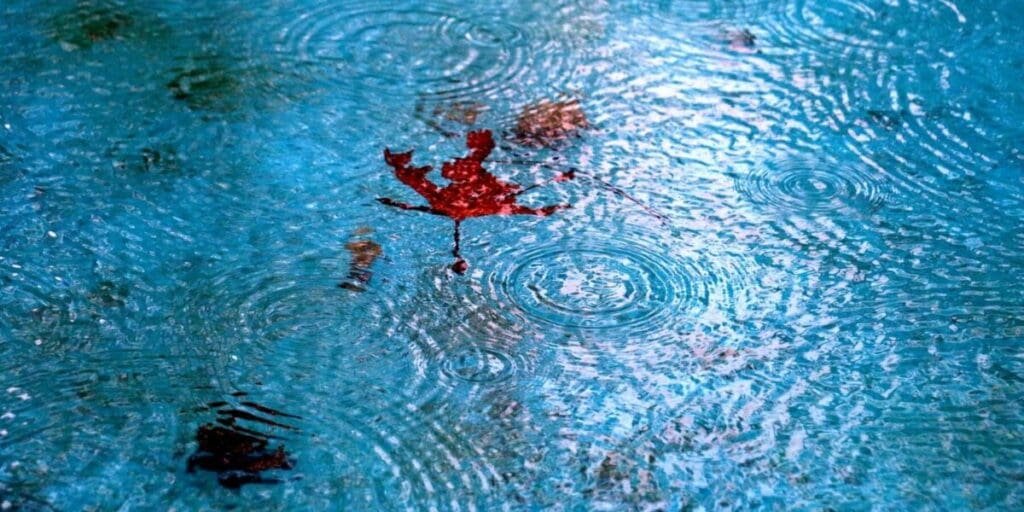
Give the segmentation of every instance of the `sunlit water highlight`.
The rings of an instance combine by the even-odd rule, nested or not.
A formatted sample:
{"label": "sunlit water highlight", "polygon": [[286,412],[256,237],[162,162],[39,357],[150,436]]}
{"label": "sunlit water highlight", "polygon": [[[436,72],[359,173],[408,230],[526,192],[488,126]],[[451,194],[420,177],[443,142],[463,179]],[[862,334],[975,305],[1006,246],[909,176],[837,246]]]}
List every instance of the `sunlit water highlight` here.
{"label": "sunlit water highlight", "polygon": [[[0,5],[0,506],[20,510],[270,508],[284,510],[483,510],[1014,509],[1024,507],[1024,291],[1019,284],[1024,261],[1024,88],[1024,9],[1009,0],[753,0],[489,2],[148,2],[17,0]],[[463,277],[451,273],[451,221],[440,217],[386,208],[376,196],[422,201],[397,181],[380,156],[384,147],[416,151],[416,162],[436,164],[464,153],[462,131],[486,128],[499,140],[488,170],[518,184],[538,183],[571,166],[618,189],[582,179],[546,186],[521,197],[524,205],[574,204],[547,218],[494,216],[468,220],[462,226],[462,252],[472,265]],[[293,415],[294,430],[269,429],[295,460],[294,470],[269,472],[281,483],[224,489],[210,473],[185,471],[198,426],[214,420],[206,404],[236,401],[239,390],[251,401]],[[588,125],[551,144],[524,145],[514,134],[521,111],[542,101],[579,101]],[[362,291],[338,288],[354,266],[353,239],[380,244]]]}

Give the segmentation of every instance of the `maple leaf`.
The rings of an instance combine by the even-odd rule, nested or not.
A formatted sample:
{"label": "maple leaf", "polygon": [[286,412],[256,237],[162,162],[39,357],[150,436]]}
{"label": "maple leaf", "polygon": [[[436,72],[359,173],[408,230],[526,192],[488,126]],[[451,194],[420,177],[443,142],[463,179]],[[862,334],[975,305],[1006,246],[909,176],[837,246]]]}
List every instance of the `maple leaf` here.
{"label": "maple leaf", "polygon": [[[441,188],[426,176],[434,169],[430,166],[415,167],[411,165],[413,152],[393,153],[388,149],[383,150],[385,162],[393,169],[397,179],[427,200],[429,206],[410,205],[387,198],[377,198],[382,204],[406,210],[419,211],[447,217],[454,221],[454,244],[453,255],[457,258],[451,269],[462,275],[468,268],[468,264],[460,255],[460,223],[468,218],[492,215],[521,215],[548,216],[571,205],[561,204],[534,208],[518,204],[518,196],[543,184],[533,185],[525,188],[515,183],[500,180],[482,166],[494,148],[495,144],[490,130],[470,131],[466,137],[466,145],[469,151],[467,156],[448,161],[442,165],[441,175],[451,183]],[[561,173],[548,182],[566,181],[574,177],[573,171]]]}

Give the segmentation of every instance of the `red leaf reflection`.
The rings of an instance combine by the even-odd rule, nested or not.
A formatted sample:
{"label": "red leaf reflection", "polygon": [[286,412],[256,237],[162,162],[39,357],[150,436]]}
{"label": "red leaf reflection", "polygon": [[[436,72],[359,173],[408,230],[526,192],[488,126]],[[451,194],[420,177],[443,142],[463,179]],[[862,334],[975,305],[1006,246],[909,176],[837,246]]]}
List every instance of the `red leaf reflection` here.
{"label": "red leaf reflection", "polygon": [[[533,208],[517,204],[518,196],[541,185],[533,185],[525,188],[517,184],[500,180],[483,167],[483,161],[489,156],[495,145],[491,132],[487,130],[468,132],[465,143],[470,152],[467,156],[443,163],[441,173],[451,184],[441,188],[426,177],[432,170],[431,166],[415,167],[411,165],[413,152],[393,153],[385,148],[384,155],[386,163],[393,168],[397,178],[427,200],[429,206],[410,205],[387,198],[377,198],[380,203],[402,209],[420,211],[451,218],[455,223],[453,255],[457,258],[451,269],[460,274],[468,270],[468,263],[460,256],[460,224],[464,219],[492,215],[525,215],[546,216],[571,206],[563,204]],[[565,181],[574,178],[574,173],[569,171],[561,173],[548,182]]]}

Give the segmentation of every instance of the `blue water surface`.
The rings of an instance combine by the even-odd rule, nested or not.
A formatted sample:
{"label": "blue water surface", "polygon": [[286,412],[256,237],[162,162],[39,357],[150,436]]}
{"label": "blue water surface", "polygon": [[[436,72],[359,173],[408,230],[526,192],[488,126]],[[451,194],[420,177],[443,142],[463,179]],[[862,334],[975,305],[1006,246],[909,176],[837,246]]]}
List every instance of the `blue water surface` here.
{"label": "blue water surface", "polygon": [[[1024,114],[1024,6],[1017,0],[752,0],[480,2],[261,1],[5,1],[0,6],[0,505],[3,510],[1004,510],[1024,508]],[[590,177],[546,186],[521,197],[522,204],[573,204],[552,217],[494,216],[468,220],[461,226],[466,275],[451,272],[452,223],[446,218],[381,206],[378,195],[423,204],[384,164],[381,151],[415,149],[416,165],[435,165],[464,153],[463,131],[492,129],[499,144],[487,168],[504,179],[529,185],[572,166]],[[211,471],[186,471],[199,426],[215,420],[210,402],[243,409],[248,402],[288,413],[293,431],[251,421],[246,427],[277,436],[295,467],[266,473],[280,483],[224,488]],[[514,133],[524,107],[575,99],[589,121],[573,135],[545,146],[523,144]],[[381,247],[361,291],[339,288],[358,258],[345,244],[369,240]]]}

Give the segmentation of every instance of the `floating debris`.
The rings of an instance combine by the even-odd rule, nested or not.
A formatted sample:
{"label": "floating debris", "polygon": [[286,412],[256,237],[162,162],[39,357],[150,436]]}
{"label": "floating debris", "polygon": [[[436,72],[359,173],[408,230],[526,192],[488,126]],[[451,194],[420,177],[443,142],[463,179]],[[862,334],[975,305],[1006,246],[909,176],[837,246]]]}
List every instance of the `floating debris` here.
{"label": "floating debris", "polygon": [[725,31],[724,36],[725,40],[729,42],[729,48],[734,51],[747,53],[751,53],[757,51],[756,42],[757,37],[747,28],[729,30]]}
{"label": "floating debris", "polygon": [[196,67],[188,67],[178,70],[172,80],[168,82],[167,87],[174,98],[187,104],[190,109],[197,110],[229,111],[235,109],[237,99],[243,92],[243,83],[238,75],[238,71],[216,62],[206,61],[201,63]]}
{"label": "floating debris", "polygon": [[873,124],[879,126],[888,131],[892,131],[901,127],[907,114],[906,112],[890,110],[870,109],[866,111],[867,119]]}
{"label": "floating debris", "polygon": [[86,49],[96,43],[116,38],[122,35],[124,31],[135,23],[134,17],[121,6],[110,2],[96,1],[80,1],[73,8],[58,15],[50,21],[50,35],[67,50]]}
{"label": "floating debris", "polygon": [[107,151],[106,154],[112,162],[112,166],[118,170],[149,174],[172,175],[181,174],[184,169],[183,163],[186,159],[179,156],[177,150],[173,145],[156,141],[151,141],[145,146],[140,148],[131,140],[116,141]]}
{"label": "floating debris", "polygon": [[[361,292],[365,290],[365,286],[372,277],[371,267],[382,252],[381,246],[372,240],[364,238],[350,241],[344,247],[349,251],[351,258],[349,265],[349,270],[346,280],[340,283],[339,287],[353,291]],[[369,229],[356,230],[358,235],[369,235]]]}
{"label": "floating debris", "polygon": [[254,108],[267,108],[279,102],[296,99],[300,96],[299,90],[287,89],[293,80],[301,80],[295,73],[256,61],[237,62],[227,57],[218,55],[192,58],[182,66],[171,69],[173,76],[165,85],[174,99],[183,103],[191,110],[225,114],[238,111],[248,105]]}
{"label": "floating debris", "polygon": [[571,99],[562,101],[542,100],[536,103],[524,107],[518,117],[516,126],[514,131],[516,139],[522,144],[534,146],[551,146],[563,140],[575,135],[580,131],[589,127],[589,123],[578,99]]}
{"label": "floating debris", "polygon": [[[267,426],[287,430],[296,430],[295,428],[263,416],[267,416],[299,419],[301,418],[249,401],[241,401],[237,409],[225,401],[209,403],[203,410],[215,410],[218,416],[214,423],[208,423],[200,426],[196,434],[198,449],[188,460],[188,471],[193,473],[196,468],[217,473],[218,481],[223,487],[235,489],[250,483],[280,483],[279,479],[263,477],[263,473],[272,470],[290,470],[295,466],[282,444],[271,450],[269,442],[277,437],[238,425],[238,420],[254,422]],[[233,396],[244,396],[244,392]]]}
{"label": "floating debris", "polygon": [[87,297],[90,302],[95,305],[106,308],[119,307],[123,307],[129,293],[128,286],[120,285],[108,280],[103,280],[92,290],[88,293]]}
{"label": "floating debris", "polygon": [[[451,183],[441,189],[426,177],[432,170],[431,166],[411,167],[413,152],[392,153],[386,148],[384,154],[385,161],[393,168],[397,178],[427,200],[430,206],[411,205],[382,197],[377,200],[383,204],[401,209],[419,211],[451,218],[454,222],[454,245],[453,254],[456,260],[451,269],[460,275],[468,269],[468,264],[460,255],[460,223],[468,218],[492,215],[524,215],[547,216],[571,206],[567,204],[552,205],[539,208],[531,208],[517,203],[518,196],[543,184],[532,185],[524,188],[518,184],[501,181],[481,165],[495,147],[491,131],[483,130],[467,133],[466,146],[471,152],[465,157],[443,163],[441,175]],[[566,181],[574,177],[573,170],[561,173],[546,183]]]}
{"label": "floating debris", "polygon": [[141,166],[141,170],[148,172],[173,172],[180,170],[180,161],[176,151],[172,148],[164,148],[144,147],[140,152]]}

